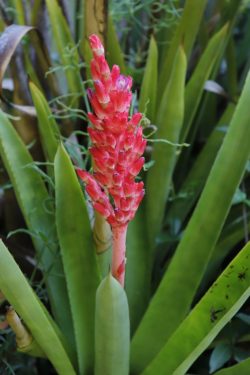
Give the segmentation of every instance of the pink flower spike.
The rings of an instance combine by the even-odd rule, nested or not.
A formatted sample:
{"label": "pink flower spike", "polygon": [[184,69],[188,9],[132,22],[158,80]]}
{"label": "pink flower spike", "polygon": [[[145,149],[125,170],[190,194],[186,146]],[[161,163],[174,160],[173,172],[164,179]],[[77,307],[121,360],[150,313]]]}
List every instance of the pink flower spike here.
{"label": "pink flower spike", "polygon": [[93,160],[93,175],[83,171],[77,171],[78,175],[86,183],[86,190],[92,200],[93,206],[107,221],[112,226],[113,238],[112,275],[124,286],[125,267],[126,233],[128,224],[133,218],[144,195],[144,182],[135,182],[135,178],[139,173],[144,163],[143,153],[146,146],[146,141],[143,137],[143,130],[140,124],[142,113],[135,113],[130,117],[129,112],[132,96],[132,78],[120,73],[120,69],[116,64],[110,70],[104,54],[104,48],[97,35],[91,35],[89,39],[91,48],[93,52],[93,58],[90,65],[92,77],[94,82],[94,88],[88,90],[88,97],[94,113],[89,113],[88,117],[92,125],[88,130],[92,144],[90,150]]}

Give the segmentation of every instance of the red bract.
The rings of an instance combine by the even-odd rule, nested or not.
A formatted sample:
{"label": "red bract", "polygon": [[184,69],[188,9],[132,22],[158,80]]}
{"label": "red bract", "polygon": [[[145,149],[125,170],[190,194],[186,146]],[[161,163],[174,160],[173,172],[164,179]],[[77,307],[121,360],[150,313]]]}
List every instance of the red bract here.
{"label": "red bract", "polygon": [[93,203],[94,208],[107,219],[113,228],[127,225],[133,218],[144,195],[143,182],[135,182],[135,177],[139,174],[144,162],[142,155],[146,146],[146,141],[142,135],[142,128],[139,124],[143,115],[137,113],[130,117],[129,112],[132,96],[131,88],[132,84],[132,78],[121,74],[118,66],[114,65],[111,72],[104,55],[104,49],[100,40],[96,35],[91,35],[89,39],[94,58],[91,62],[91,71],[94,82],[94,89],[88,89],[88,96],[94,112],[87,114],[92,125],[88,130],[92,143],[90,150],[94,163],[93,167],[94,171],[93,176],[85,171],[78,170],[79,177],[85,182],[87,191]]}

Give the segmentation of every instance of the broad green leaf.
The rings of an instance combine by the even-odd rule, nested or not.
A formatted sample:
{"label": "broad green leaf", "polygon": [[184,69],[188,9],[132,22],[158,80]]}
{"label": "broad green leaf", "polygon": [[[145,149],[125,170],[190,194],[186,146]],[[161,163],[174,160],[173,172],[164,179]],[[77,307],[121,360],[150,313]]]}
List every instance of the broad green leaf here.
{"label": "broad green leaf", "polygon": [[127,254],[125,288],[127,294],[129,306],[131,331],[133,333],[137,327],[144,313],[149,302],[151,276],[150,257],[150,253],[148,250],[148,243],[147,234],[145,231],[145,210],[143,202],[139,208],[134,219],[129,223],[127,235],[127,248],[126,252]]}
{"label": "broad green leaf", "polygon": [[176,198],[173,202],[167,214],[166,221],[170,226],[178,220],[178,227],[181,228],[188,215],[198,198],[205,184],[207,178],[217,154],[220,148],[229,124],[235,109],[235,104],[230,104],[225,111],[214,130],[212,132],[200,153],[197,157],[191,169],[181,186]]}
{"label": "broad green leaf", "polygon": [[139,105],[139,112],[146,112],[146,116],[154,123],[155,119],[156,103],[157,87],[158,65],[158,54],[157,45],[153,36],[151,36],[148,54],[147,61],[143,78],[140,92]]}
{"label": "broad green leaf", "polygon": [[70,360],[68,352],[63,336],[55,325],[45,308],[38,299],[20,269],[11,255],[4,245],[0,240],[0,288],[8,301],[22,318],[29,329],[34,338],[53,365],[59,375],[77,375]]}
{"label": "broad green leaf", "polygon": [[109,15],[108,18],[107,39],[107,59],[110,66],[115,65],[113,64],[119,65],[120,69],[123,74],[126,74],[126,70],[123,53],[118,40],[113,22],[111,15]]}
{"label": "broad green leaf", "polygon": [[[147,220],[150,244],[153,248],[156,235],[159,233],[161,227],[166,203],[170,189],[172,175],[176,159],[176,146],[164,143],[162,142],[154,143],[152,155],[152,160],[156,163],[148,170],[146,188],[147,193],[146,198],[146,204]],[[178,143],[184,115],[184,90],[186,70],[186,58],[183,50],[180,46],[177,51],[170,80],[163,95],[162,101],[158,113],[156,122],[158,127],[157,138],[169,141],[174,144]]]}
{"label": "broad green leaf", "polygon": [[40,90],[30,81],[30,89],[33,101],[35,106],[38,119],[39,133],[40,133],[43,150],[47,160],[53,164],[54,160],[60,138],[60,132],[57,124],[55,120],[52,115],[52,113],[46,99]]}
{"label": "broad green leaf", "polygon": [[78,51],[73,39],[68,25],[60,7],[57,0],[46,0],[46,3],[49,15],[51,25],[52,29],[52,33],[60,58],[61,62],[64,66],[65,70],[65,74],[67,79],[69,91],[72,93],[78,93],[82,91],[80,75],[79,74],[79,63],[80,61]]}
{"label": "broad green leaf", "polygon": [[181,142],[184,142],[186,139],[193,120],[203,93],[204,87],[206,81],[209,77],[215,64],[220,56],[220,50],[224,43],[228,27],[226,25],[218,32],[212,37],[200,59],[200,60],[186,87],[185,92],[185,108],[184,125],[181,132]]}
{"label": "broad green leaf", "polygon": [[49,203],[50,199],[44,183],[41,177],[30,165],[34,162],[25,146],[10,122],[2,111],[0,111],[0,155],[8,173],[16,195],[19,206],[22,212],[28,228],[32,234],[32,238],[37,254],[38,264],[41,268],[44,274],[50,301],[53,313],[60,328],[64,329],[65,334],[73,346],[74,344],[71,316],[62,263],[58,255],[59,251],[53,210]]}
{"label": "broad green leaf", "polygon": [[97,290],[96,299],[95,328],[95,375],[129,375],[129,354],[130,338],[129,315],[128,304],[126,294],[124,290],[118,282],[109,274],[101,283]]}
{"label": "broad green leaf", "polygon": [[73,319],[74,330],[77,348],[80,374],[91,373],[93,364],[94,354],[94,319],[95,297],[97,287],[99,282],[99,278],[92,239],[92,233],[88,216],[84,197],[73,166],[68,155],[62,146],[59,146],[55,160],[56,210],[56,220],[58,235],[62,253],[62,257]]}
{"label": "broad green leaf", "polygon": [[142,373],[142,375],[164,375],[168,374],[179,375],[184,375],[193,363],[210,344],[221,330],[232,318],[250,296],[250,273],[247,267],[250,263],[250,243],[248,243],[240,252],[225,270],[177,329],[163,347],[159,353],[150,364]]}
{"label": "broad green leaf", "polygon": [[208,0],[186,0],[185,5],[181,20],[176,30],[164,62],[162,65],[158,83],[158,99],[160,99],[170,77],[175,56],[178,46],[182,44],[186,55],[188,60],[199,29],[200,23]]}
{"label": "broad green leaf", "polygon": [[[250,145],[250,132],[248,110],[249,104],[250,74],[249,74],[239,101],[223,143],[215,161],[199,201],[169,266],[146,312],[132,343],[132,360],[135,368],[141,370],[145,367],[149,360],[155,356],[165,342],[178,326],[189,310],[194,296],[204,273],[217,240],[231,205],[233,196],[242,178],[249,155]],[[143,345],[147,337],[151,337],[147,347]],[[191,265],[186,273],[187,265]]]}

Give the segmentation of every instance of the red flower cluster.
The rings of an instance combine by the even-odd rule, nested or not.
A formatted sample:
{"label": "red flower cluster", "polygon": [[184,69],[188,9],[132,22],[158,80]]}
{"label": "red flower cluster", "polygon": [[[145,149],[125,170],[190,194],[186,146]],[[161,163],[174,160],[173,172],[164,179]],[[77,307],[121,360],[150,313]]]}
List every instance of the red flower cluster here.
{"label": "red flower cluster", "polygon": [[146,146],[146,141],[142,135],[142,128],[139,124],[142,116],[141,113],[136,113],[131,117],[129,117],[129,112],[132,96],[131,90],[132,82],[132,78],[122,75],[118,66],[114,65],[111,71],[105,58],[103,45],[96,35],[91,35],[89,39],[94,58],[91,62],[91,71],[94,82],[94,89],[88,89],[88,94],[94,113],[89,113],[88,116],[92,126],[88,130],[93,146],[89,149],[94,161],[94,175],[82,170],[78,170],[78,175],[86,184],[86,190],[93,202],[94,208],[104,216],[113,227],[127,225],[130,220],[132,220],[144,195],[143,182],[135,182],[135,178],[140,171],[144,163],[144,159],[142,156]]}

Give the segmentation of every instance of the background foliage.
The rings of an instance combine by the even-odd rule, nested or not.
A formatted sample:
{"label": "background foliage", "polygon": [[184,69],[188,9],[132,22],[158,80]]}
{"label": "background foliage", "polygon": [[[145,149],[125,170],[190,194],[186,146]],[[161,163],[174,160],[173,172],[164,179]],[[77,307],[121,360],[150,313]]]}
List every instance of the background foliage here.
{"label": "background foliage", "polygon": [[[90,109],[85,89],[90,85],[89,76],[90,53],[86,37],[94,31],[102,37],[107,50],[109,64],[119,64],[123,73],[130,74],[134,80],[133,109],[143,111],[144,134],[148,139],[145,170],[142,175],[146,185],[146,196],[136,217],[129,227],[127,250],[126,292],[128,297],[132,340],[131,351],[131,374],[210,374],[248,374],[250,358],[249,271],[249,245],[240,251],[249,241],[249,214],[250,132],[248,110],[250,83],[246,78],[249,70],[250,1],[205,0],[181,1],[111,1],[107,3],[99,0],[93,13],[93,1],[19,0],[2,0],[0,4],[0,75],[1,89],[0,142],[1,165],[0,184],[0,210],[1,236],[37,294],[47,307],[71,344],[85,354],[79,364],[80,371],[91,368],[93,349],[89,344],[95,312],[75,303],[82,290],[75,290],[73,285],[84,285],[85,295],[92,300],[100,280],[94,257],[94,248],[88,203],[82,194],[66,149],[75,166],[91,168],[86,114]],[[16,353],[13,335],[9,328],[0,334],[0,372],[4,374],[47,374],[55,372],[46,359],[35,359]],[[62,366],[69,366],[77,361],[59,334],[51,328],[51,342],[66,359]],[[52,328],[53,324],[26,283],[24,293],[29,293],[36,313]],[[41,338],[36,326],[28,325],[32,312],[26,316],[21,303],[15,307],[34,335]],[[98,267],[105,275],[109,252],[98,256]],[[2,262],[0,280],[10,295],[12,280],[7,281]],[[69,303],[77,307],[73,312],[73,324],[77,326],[78,337],[74,338]],[[71,271],[80,263],[84,264],[86,277]],[[67,283],[71,292],[69,302],[62,268],[67,269]],[[88,249],[92,256],[79,255],[79,247]],[[3,299],[0,310],[3,316],[7,302]],[[54,161],[60,139],[66,148],[60,148]],[[51,350],[44,339],[43,350]],[[48,357],[56,368],[56,359]],[[66,255],[70,246],[72,258]],[[88,335],[81,334],[88,327]],[[57,255],[60,246],[62,258]],[[89,273],[93,277],[89,286]],[[20,273],[20,283],[25,283]],[[4,246],[0,253],[5,256]]]}

